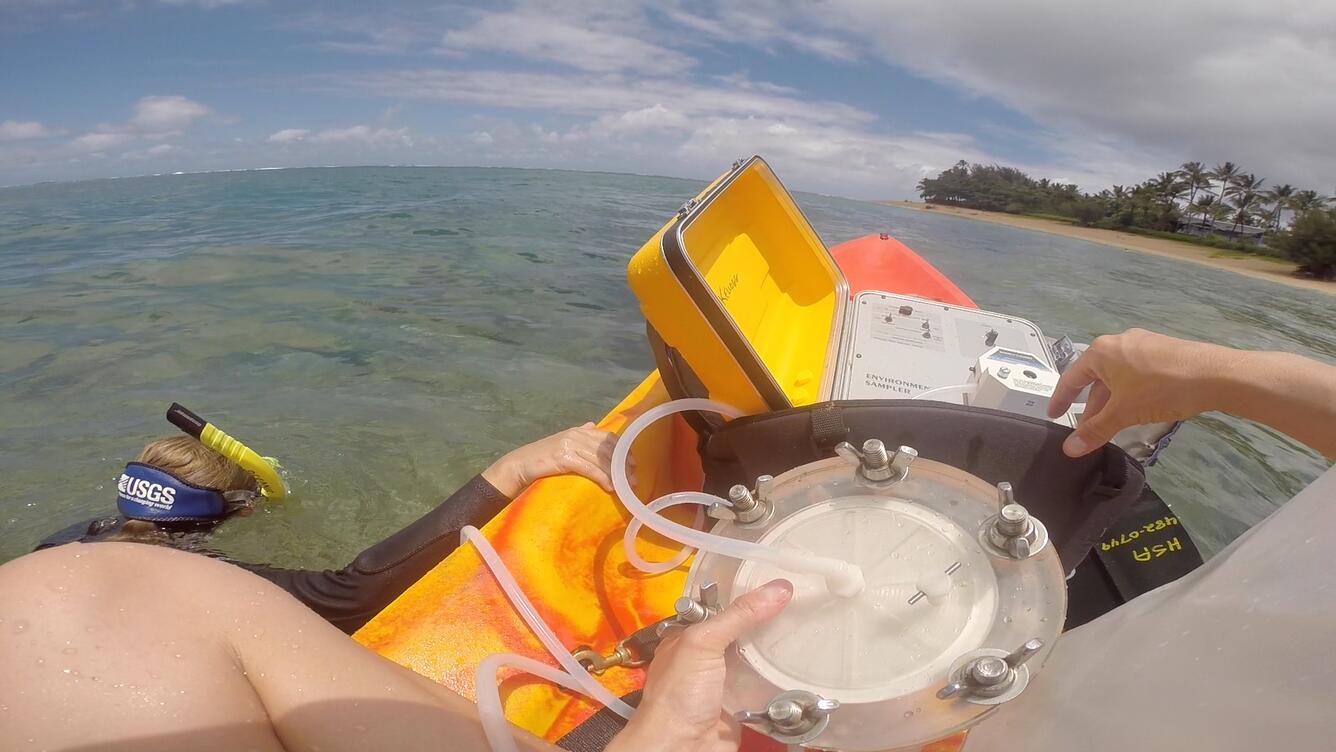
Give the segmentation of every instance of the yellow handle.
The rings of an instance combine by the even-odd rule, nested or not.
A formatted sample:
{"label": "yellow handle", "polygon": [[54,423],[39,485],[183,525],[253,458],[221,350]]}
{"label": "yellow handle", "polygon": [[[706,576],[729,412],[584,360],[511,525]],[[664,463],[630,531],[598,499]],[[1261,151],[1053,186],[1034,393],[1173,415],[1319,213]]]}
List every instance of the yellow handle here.
{"label": "yellow handle", "polygon": [[255,476],[260,485],[262,495],[266,498],[277,501],[286,497],[287,489],[273,462],[263,457],[212,424],[207,422],[200,433],[199,440],[208,447],[238,464],[242,468]]}

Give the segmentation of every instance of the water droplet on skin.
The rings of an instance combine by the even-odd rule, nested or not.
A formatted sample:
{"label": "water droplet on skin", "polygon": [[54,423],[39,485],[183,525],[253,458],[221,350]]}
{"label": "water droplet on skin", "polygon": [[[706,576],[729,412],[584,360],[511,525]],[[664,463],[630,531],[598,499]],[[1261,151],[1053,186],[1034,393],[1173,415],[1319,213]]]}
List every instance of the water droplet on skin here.
{"label": "water droplet on skin", "polygon": [[39,665],[43,665],[45,661],[44,660],[43,658],[37,658],[35,662]]}
{"label": "water droplet on skin", "polygon": [[21,634],[27,630],[29,623],[25,620],[20,619],[15,623],[13,632],[16,634]]}
{"label": "water droplet on skin", "polygon": [[907,711],[903,714],[905,718],[910,718],[915,714],[911,711]]}
{"label": "water droplet on skin", "polygon": [[73,647],[68,647],[61,650],[62,654],[67,655],[73,655],[78,653],[77,649]]}
{"label": "water droplet on skin", "polygon": [[1010,616],[1007,616],[1003,618],[1003,622],[1006,623],[1011,623],[1012,619]]}

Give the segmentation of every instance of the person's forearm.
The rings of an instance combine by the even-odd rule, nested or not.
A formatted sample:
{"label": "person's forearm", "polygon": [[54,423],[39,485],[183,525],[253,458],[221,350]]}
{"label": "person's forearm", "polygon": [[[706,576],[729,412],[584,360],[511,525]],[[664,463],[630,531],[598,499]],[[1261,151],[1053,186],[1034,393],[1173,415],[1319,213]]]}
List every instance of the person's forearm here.
{"label": "person's forearm", "polygon": [[1330,459],[1336,459],[1336,367],[1293,354],[1277,352],[1239,352],[1215,378],[1213,404],[1215,409],[1265,424],[1315,449]]}
{"label": "person's forearm", "polygon": [[240,565],[282,587],[336,626],[350,634],[355,631],[459,546],[459,530],[466,525],[481,527],[508,504],[510,499],[479,477],[475,477],[433,510],[396,533],[365,550],[343,569],[318,571],[277,569],[264,566]]}

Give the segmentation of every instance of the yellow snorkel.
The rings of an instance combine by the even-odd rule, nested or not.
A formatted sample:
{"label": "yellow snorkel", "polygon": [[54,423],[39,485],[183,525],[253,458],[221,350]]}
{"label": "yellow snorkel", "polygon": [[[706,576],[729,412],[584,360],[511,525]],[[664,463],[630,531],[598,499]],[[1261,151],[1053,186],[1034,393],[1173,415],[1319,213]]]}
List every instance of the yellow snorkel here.
{"label": "yellow snorkel", "polygon": [[178,403],[173,403],[166,414],[168,421],[186,433],[196,438],[206,446],[224,456],[255,476],[260,486],[261,492],[265,498],[276,501],[282,500],[286,495],[288,488],[277,471],[278,463],[275,459],[263,457],[242,443]]}

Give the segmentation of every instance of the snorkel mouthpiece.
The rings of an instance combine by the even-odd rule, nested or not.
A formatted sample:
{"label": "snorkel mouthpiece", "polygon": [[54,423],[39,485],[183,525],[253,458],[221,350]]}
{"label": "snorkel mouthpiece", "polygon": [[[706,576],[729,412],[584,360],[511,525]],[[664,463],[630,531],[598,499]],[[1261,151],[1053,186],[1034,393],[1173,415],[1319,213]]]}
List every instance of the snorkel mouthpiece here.
{"label": "snorkel mouthpiece", "polygon": [[272,500],[282,500],[287,494],[286,485],[277,471],[277,461],[263,457],[223,431],[178,403],[173,403],[166,413],[167,420],[184,432],[198,439],[206,446],[231,460],[257,478],[263,497]]}

